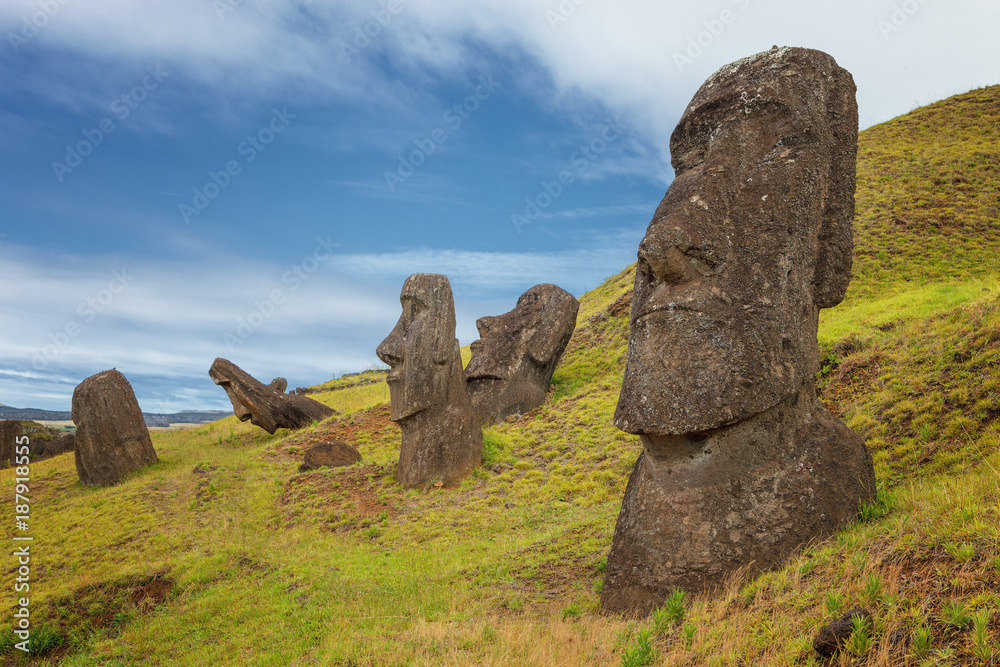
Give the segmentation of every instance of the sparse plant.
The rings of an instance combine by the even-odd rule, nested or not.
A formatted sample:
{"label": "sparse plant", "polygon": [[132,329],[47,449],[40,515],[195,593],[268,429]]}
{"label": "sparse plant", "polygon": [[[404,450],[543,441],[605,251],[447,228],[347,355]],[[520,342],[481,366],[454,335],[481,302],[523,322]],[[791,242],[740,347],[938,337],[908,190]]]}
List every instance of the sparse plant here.
{"label": "sparse plant", "polygon": [[674,589],[670,595],[666,600],[661,610],[666,616],[668,622],[679,622],[683,620],[685,615],[685,608],[686,592],[680,589]]}
{"label": "sparse plant", "polygon": [[851,616],[852,632],[845,646],[846,651],[856,657],[864,656],[871,648],[873,641],[872,631],[869,622],[864,616],[858,615]]}
{"label": "sparse plant", "polygon": [[825,598],[825,608],[828,615],[835,616],[843,608],[844,598],[842,593],[837,591],[827,591]]}
{"label": "sparse plant", "polygon": [[686,648],[690,649],[692,645],[694,636],[696,631],[696,626],[692,623],[685,623],[682,628],[683,636],[684,634],[685,644]]}
{"label": "sparse plant", "polygon": [[947,600],[943,603],[941,611],[941,620],[944,625],[957,629],[963,629],[968,626],[972,619],[965,604],[960,601]]}
{"label": "sparse plant", "polygon": [[949,542],[945,544],[945,549],[948,554],[958,562],[963,563],[970,561],[975,555],[975,549],[974,545],[966,543],[957,544],[953,542]]}
{"label": "sparse plant", "polygon": [[645,667],[652,664],[655,660],[657,656],[655,647],[651,644],[651,630],[644,630],[637,633],[636,638],[636,643],[622,654],[622,659],[620,663],[620,667]]}
{"label": "sparse plant", "polygon": [[876,605],[882,594],[882,583],[881,578],[874,572],[869,574],[865,581],[863,593],[866,601],[871,605]]}
{"label": "sparse plant", "polygon": [[973,654],[984,664],[991,662],[994,656],[994,650],[988,634],[989,610],[985,608],[972,616],[973,624],[973,633],[972,637],[973,643]]}
{"label": "sparse plant", "polygon": [[561,615],[563,621],[570,619],[579,618],[582,614],[581,610],[577,604],[572,604],[562,609]]}
{"label": "sparse plant", "polygon": [[862,551],[858,551],[853,553],[851,557],[851,562],[854,569],[859,571],[864,569],[867,563],[868,559],[867,554]]}
{"label": "sparse plant", "polygon": [[911,651],[915,658],[924,658],[929,655],[932,645],[932,631],[927,625],[921,625],[914,628],[911,640]]}

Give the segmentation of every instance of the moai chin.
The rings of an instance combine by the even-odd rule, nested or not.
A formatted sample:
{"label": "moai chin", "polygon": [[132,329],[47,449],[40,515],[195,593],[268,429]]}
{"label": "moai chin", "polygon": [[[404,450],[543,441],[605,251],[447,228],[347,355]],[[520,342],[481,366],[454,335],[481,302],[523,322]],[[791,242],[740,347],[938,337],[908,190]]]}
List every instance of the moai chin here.
{"label": "moai chin", "polygon": [[391,369],[387,377],[390,393],[390,419],[398,423],[403,434],[396,480],[406,487],[418,487],[439,481],[448,486],[455,485],[481,463],[482,433],[474,414],[463,374],[459,345],[455,335],[456,323],[453,298],[449,280],[443,275],[418,273],[410,276],[405,282],[400,295],[402,313],[393,331],[378,347],[376,353]]}
{"label": "moai chin", "polygon": [[643,448],[628,483],[610,551],[601,597],[604,611],[647,614],[675,588],[696,592],[717,588],[740,569],[751,575],[779,565],[805,541],[830,533],[856,515],[858,504],[874,498],[875,486],[872,458],[861,439],[817,402],[814,378],[819,358],[817,335],[819,309],[841,302],[850,280],[858,116],[853,78],[826,53],[798,48],[775,48],[723,67],[702,85],[680,119],[669,144],[676,177],[656,211],[638,251],[626,368],[614,422],[623,431],[640,435]]}
{"label": "moai chin", "polygon": [[502,315],[479,318],[477,325],[481,338],[471,344],[471,358],[465,374],[474,409],[482,424],[500,423],[508,416],[527,412],[543,403],[554,371],[574,331],[579,303],[573,296],[556,285],[541,284],[533,287],[520,296],[514,309]]}

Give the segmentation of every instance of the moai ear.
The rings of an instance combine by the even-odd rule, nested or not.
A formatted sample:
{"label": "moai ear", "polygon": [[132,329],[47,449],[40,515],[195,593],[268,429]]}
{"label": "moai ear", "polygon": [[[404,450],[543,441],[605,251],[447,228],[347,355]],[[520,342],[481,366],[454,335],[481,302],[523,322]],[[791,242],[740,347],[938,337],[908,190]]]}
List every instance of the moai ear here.
{"label": "moai ear", "polygon": [[855,212],[856,163],[858,128],[858,118],[855,83],[850,73],[838,66],[834,66],[826,92],[826,117],[833,135],[833,147],[830,157],[831,163],[824,208],[818,235],[818,248],[813,278],[813,301],[820,309],[835,306],[843,300],[850,280],[853,257],[853,223]]}

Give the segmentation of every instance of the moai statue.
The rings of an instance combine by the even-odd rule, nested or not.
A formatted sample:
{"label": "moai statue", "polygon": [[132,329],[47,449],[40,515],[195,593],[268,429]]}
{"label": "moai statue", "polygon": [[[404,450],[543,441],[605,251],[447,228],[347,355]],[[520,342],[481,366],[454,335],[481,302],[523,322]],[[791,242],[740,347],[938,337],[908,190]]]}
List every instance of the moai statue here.
{"label": "moai statue", "polygon": [[440,481],[447,486],[455,485],[481,463],[482,433],[474,414],[464,379],[458,341],[455,337],[456,322],[452,292],[448,279],[442,275],[417,273],[405,280],[400,297],[403,312],[392,332],[377,348],[377,356],[391,367],[387,380],[390,391],[390,418],[399,424],[402,431],[402,442],[396,478],[405,487],[417,487]]}
{"label": "moai statue", "polygon": [[76,387],[72,399],[72,419],[76,426],[75,439],[75,460],[79,478],[83,486],[107,486],[120,483],[127,475],[144,466],[158,461],[145,421],[130,383],[119,371],[111,369],[87,378]]}
{"label": "moai statue", "polygon": [[778,565],[805,542],[830,533],[856,516],[859,503],[871,501],[876,493],[872,458],[861,438],[817,402],[814,377],[818,366],[818,311],[842,301],[850,279],[858,117],[853,77],[825,53],[798,48],[776,48],[723,67],[698,90],[671,136],[670,149],[676,177],[656,211],[638,251],[626,368],[614,423],[625,432],[640,435],[643,449],[629,480],[613,538],[601,596],[604,611],[645,614],[658,607],[674,587],[694,593],[716,588],[741,569],[751,576]]}
{"label": "moai statue", "polygon": [[217,358],[209,369],[209,375],[216,384],[223,387],[231,402],[235,415],[242,421],[248,421],[273,435],[278,428],[299,429],[304,428],[317,421],[322,421],[334,415],[333,409],[317,401],[304,396],[283,393],[287,387],[287,381],[283,378],[275,378],[269,385],[265,385],[227,359]]}
{"label": "moai statue", "polygon": [[465,374],[473,405],[479,419],[484,425],[502,422],[508,416],[527,412],[543,403],[554,371],[574,331],[579,303],[572,295],[555,285],[541,284],[533,287],[520,296],[514,310],[498,316],[481,318],[476,322],[481,338],[471,344],[471,358]]}

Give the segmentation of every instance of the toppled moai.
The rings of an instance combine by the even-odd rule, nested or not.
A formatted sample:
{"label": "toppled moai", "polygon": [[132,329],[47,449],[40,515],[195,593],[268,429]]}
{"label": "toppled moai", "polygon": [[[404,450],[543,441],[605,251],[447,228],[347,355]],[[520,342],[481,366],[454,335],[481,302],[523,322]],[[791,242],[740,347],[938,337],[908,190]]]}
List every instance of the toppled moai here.
{"label": "toppled moai", "polygon": [[482,447],[482,432],[473,410],[463,373],[459,344],[455,337],[456,323],[452,291],[448,280],[444,275],[418,273],[410,276],[405,282],[400,295],[402,313],[392,332],[377,348],[377,356],[392,368],[387,376],[390,393],[390,419],[400,426],[403,435],[396,479],[405,487],[418,487],[441,481],[446,486],[455,485],[481,463]]}
{"label": "toppled moai", "polygon": [[502,315],[480,318],[476,324],[481,338],[471,344],[471,358],[465,374],[473,406],[482,424],[500,423],[508,416],[527,412],[543,403],[554,371],[574,331],[579,303],[573,296],[556,285],[541,284],[533,287],[520,296],[514,309]]}
{"label": "toppled moai", "polygon": [[227,359],[217,358],[208,372],[215,384],[222,386],[230,399],[235,415],[242,421],[248,421],[273,435],[278,428],[299,429],[310,425],[315,421],[321,421],[336,413],[333,409],[308,397],[283,393],[288,383],[282,378],[276,378],[267,386],[257,380]]}
{"label": "toppled moai", "polygon": [[106,486],[120,483],[127,475],[144,466],[158,461],[147,427],[130,383],[119,371],[112,369],[91,376],[77,386],[72,397],[72,419],[75,425],[75,461],[80,481],[85,486]]}
{"label": "toppled moai", "polygon": [[604,611],[645,614],[660,605],[671,590],[711,591],[742,570],[748,577],[779,565],[804,543],[832,532],[856,516],[859,504],[875,498],[872,457],[860,437],[818,403],[814,379],[818,364],[818,311],[841,302],[850,280],[858,118],[853,77],[825,53],[799,48],[776,48],[723,67],[698,90],[670,138],[671,157],[676,177],[655,213],[639,249],[630,320],[629,346],[622,389],[614,418],[619,429],[640,436],[643,450],[629,479],[607,563],[601,597]]}

